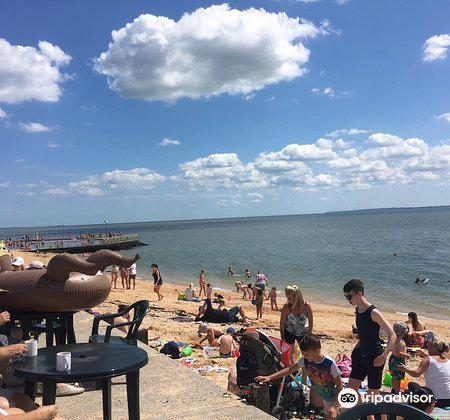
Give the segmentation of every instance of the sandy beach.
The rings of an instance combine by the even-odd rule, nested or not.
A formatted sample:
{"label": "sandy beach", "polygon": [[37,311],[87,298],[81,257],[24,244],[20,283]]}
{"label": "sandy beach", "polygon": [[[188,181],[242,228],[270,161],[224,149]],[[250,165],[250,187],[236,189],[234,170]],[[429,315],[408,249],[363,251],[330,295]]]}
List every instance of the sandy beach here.
{"label": "sandy beach", "polygon": [[[178,292],[185,290],[186,285],[173,284],[165,281],[162,287],[164,298],[161,302],[156,302],[156,296],[153,290],[153,282],[138,272],[138,277],[135,290],[125,290],[121,288],[120,277],[117,282],[118,288],[112,290],[107,300],[93,310],[102,313],[115,312],[119,303],[129,304],[141,299],[148,299],[151,304],[151,310],[141,326],[148,329],[149,340],[158,338],[180,342],[187,342],[191,345],[199,339],[197,334],[198,326],[194,321],[200,303],[181,301],[177,300]],[[334,358],[339,353],[350,353],[357,340],[355,335],[351,332],[354,321],[354,309],[348,305],[334,305],[311,302],[306,295],[305,300],[309,301],[312,305],[314,317],[314,333],[321,335],[324,352]],[[250,324],[263,330],[268,334],[279,337],[279,312],[271,311],[269,302],[264,302],[264,314],[262,320],[256,320],[256,310],[250,301],[244,301],[240,292],[216,290],[225,296],[227,309],[239,304],[243,306],[248,316],[248,320]],[[225,359],[217,357],[204,358],[203,351],[195,349],[191,357],[196,361],[188,365],[195,370],[206,366],[219,367],[234,370],[236,359]],[[434,332],[437,337],[450,342],[450,321],[430,318],[420,317],[421,322]],[[206,369],[199,372],[226,389],[228,375],[227,371],[221,371]],[[15,256],[22,255],[27,265],[34,260],[39,260],[46,264],[53,254],[42,254],[13,252]],[[383,311],[388,321],[392,323],[406,318],[401,315],[391,312]],[[284,302],[284,293],[279,291],[278,305],[280,310]],[[409,361],[409,365],[418,365],[420,358],[414,357]],[[383,306],[377,302],[373,302],[382,310]],[[213,324],[218,328],[227,328],[218,324]],[[232,326],[239,330],[241,325],[237,324]],[[370,300],[370,291],[366,294]],[[193,278],[194,286],[198,286]],[[335,292],[340,294],[340,289]]]}

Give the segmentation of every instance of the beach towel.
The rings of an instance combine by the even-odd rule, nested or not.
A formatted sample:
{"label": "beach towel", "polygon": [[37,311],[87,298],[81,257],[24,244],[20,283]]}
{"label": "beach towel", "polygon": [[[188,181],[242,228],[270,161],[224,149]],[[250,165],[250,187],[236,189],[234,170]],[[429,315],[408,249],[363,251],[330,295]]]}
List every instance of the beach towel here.
{"label": "beach towel", "polygon": [[349,378],[351,373],[351,358],[349,355],[345,354],[339,359],[341,360],[336,361],[336,364],[342,373],[342,377],[345,378]]}

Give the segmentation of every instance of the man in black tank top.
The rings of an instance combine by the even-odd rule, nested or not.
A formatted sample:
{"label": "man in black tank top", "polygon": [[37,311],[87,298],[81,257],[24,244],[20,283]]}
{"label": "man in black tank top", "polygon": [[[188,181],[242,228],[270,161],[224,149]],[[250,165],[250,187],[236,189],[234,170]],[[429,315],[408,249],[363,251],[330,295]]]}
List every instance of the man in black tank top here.
{"label": "man in black tank top", "polygon": [[[352,279],[343,286],[344,294],[349,303],[356,307],[356,325],[358,330],[359,340],[352,353],[352,368],[348,387],[358,391],[362,381],[367,377],[368,383],[369,393],[378,394],[382,383],[382,374],[384,365],[387,357],[393,348],[395,340],[395,334],[391,326],[385,319],[379,310],[366,299],[364,295],[364,285],[359,279]],[[388,336],[388,343],[384,350],[379,336],[380,328],[384,330]]]}

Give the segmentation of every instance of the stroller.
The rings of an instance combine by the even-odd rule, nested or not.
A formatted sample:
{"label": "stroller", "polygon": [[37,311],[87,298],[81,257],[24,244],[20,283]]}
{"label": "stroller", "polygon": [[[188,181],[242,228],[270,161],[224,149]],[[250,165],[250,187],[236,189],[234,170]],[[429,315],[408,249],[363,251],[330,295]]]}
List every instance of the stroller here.
{"label": "stroller", "polygon": [[[293,417],[294,413],[302,412],[306,406],[306,398],[303,391],[303,386],[293,375],[273,381],[269,384],[260,385],[255,383],[255,376],[270,375],[283,369],[288,365],[291,347],[280,340],[269,336],[260,331],[253,329],[248,329],[232,335],[238,341],[240,355],[237,360],[237,385],[248,390],[246,398],[249,403],[259,408],[280,420],[284,420]],[[293,381],[286,381],[287,377]]]}

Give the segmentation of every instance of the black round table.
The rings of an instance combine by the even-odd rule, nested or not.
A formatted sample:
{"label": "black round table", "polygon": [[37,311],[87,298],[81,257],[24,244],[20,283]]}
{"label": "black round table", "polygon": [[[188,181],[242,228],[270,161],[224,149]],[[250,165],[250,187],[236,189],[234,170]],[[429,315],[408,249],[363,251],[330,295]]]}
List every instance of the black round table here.
{"label": "black round table", "polygon": [[[148,355],[144,350],[134,346],[125,344],[95,343],[87,344],[74,344],[50,347],[39,349],[36,357],[27,358],[13,362],[12,366],[17,377],[25,378],[25,394],[34,399],[36,382],[43,382],[43,405],[50,405],[55,403],[56,395],[56,384],[83,381],[102,381],[103,413],[104,420],[111,420],[111,378],[122,375],[126,375],[127,396],[129,420],[140,420],[139,399],[139,369],[146,365],[148,361]],[[71,352],[71,370],[64,372],[56,371],[56,353],[64,351]]]}

